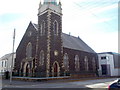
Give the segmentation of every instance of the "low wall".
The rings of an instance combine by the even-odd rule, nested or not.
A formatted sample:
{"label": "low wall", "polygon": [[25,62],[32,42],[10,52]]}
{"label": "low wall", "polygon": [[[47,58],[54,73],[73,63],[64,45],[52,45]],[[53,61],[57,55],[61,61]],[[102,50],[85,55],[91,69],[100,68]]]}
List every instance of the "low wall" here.
{"label": "low wall", "polygon": [[85,78],[92,77],[96,77],[96,74],[77,74],[79,75],[75,74],[71,74],[71,78]]}
{"label": "low wall", "polygon": [[65,79],[69,79],[71,77],[67,76],[64,76],[66,77],[48,77],[40,78],[28,77],[14,77],[11,79],[15,80],[19,80],[32,81],[43,81],[52,80]]}

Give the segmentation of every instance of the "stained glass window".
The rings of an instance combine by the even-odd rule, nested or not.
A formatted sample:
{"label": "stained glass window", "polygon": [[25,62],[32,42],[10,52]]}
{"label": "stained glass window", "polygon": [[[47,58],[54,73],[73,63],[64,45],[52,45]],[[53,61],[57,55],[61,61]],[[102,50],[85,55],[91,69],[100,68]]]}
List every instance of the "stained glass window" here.
{"label": "stained glass window", "polygon": [[26,48],[26,57],[28,58],[32,57],[32,44],[29,42]]}
{"label": "stained glass window", "polygon": [[40,59],[39,57],[40,61],[40,65],[43,65],[44,63],[44,52],[43,49],[40,53]]}
{"label": "stained glass window", "polygon": [[66,70],[68,71],[69,67],[69,63],[68,58],[69,60],[68,55],[66,52],[64,55],[64,61],[63,61],[65,69]]}
{"label": "stained glass window", "polygon": [[75,67],[76,71],[79,71],[80,67],[79,56],[77,54],[75,57]]}

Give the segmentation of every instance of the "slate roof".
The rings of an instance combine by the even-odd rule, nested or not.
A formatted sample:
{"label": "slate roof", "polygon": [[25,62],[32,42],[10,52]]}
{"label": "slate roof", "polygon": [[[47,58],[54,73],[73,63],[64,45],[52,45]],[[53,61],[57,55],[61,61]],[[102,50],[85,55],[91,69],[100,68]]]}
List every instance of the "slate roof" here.
{"label": "slate roof", "polygon": [[37,31],[38,29],[38,24],[35,24],[31,22],[33,26],[34,26]]}
{"label": "slate roof", "polygon": [[95,51],[90,48],[85,42],[78,37],[76,37],[63,33],[62,33],[63,47],[72,49],[84,51],[89,52],[95,53]]}
{"label": "slate roof", "polygon": [[[0,60],[3,60],[12,56],[13,53],[8,53],[10,54],[7,54],[1,57]],[[15,54],[15,53],[14,52],[14,54]]]}
{"label": "slate roof", "polygon": [[[93,49],[92,49],[82,40],[78,37],[76,37],[63,33],[62,33],[63,47],[76,50],[79,50],[87,52],[96,53]],[[38,26],[38,25],[33,23],[33,24],[37,30]]]}

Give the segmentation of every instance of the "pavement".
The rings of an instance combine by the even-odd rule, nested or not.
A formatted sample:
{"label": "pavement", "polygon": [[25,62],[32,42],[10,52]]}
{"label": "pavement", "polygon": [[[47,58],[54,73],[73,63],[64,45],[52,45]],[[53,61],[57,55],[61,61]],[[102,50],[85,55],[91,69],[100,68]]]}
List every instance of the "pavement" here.
{"label": "pavement", "polygon": [[40,83],[61,83],[65,82],[63,83],[67,82],[65,83],[70,82],[82,81],[93,80],[106,79],[115,78],[119,78],[117,77],[89,77],[85,78],[81,78],[71,79],[72,78],[68,79],[59,79],[55,80],[57,79],[51,80],[44,80],[34,81],[30,81],[26,80],[27,81],[23,80],[12,80],[12,82],[9,81],[11,80],[2,80],[2,84],[3,86],[6,85],[32,85],[33,83],[34,82],[34,84],[37,83],[35,84]]}
{"label": "pavement", "polygon": [[[18,90],[20,89],[25,90],[23,89],[32,90],[37,90],[35,89],[41,90],[41,88],[43,89],[44,87],[44,90],[53,89],[51,90],[55,89],[56,90],[56,88],[59,89],[63,88],[64,89],[68,89],[69,87],[69,90],[72,89],[70,90],[74,90],[75,88],[75,90],[79,88],[79,90],[81,90],[81,88],[86,90],[89,89],[87,90],[91,89],[93,90],[94,87],[94,90],[100,90],[101,87],[102,89],[103,90],[103,88],[107,88],[111,83],[114,83],[112,82],[118,78],[101,78],[97,79],[93,78],[95,79],[91,78],[90,80],[90,77],[88,81],[88,79],[84,80],[86,79],[82,80],[84,79],[80,80],[82,79],[73,79],[57,80],[41,81],[31,81],[13,80],[11,84],[9,81],[10,80],[3,80],[3,90]],[[100,89],[97,89],[98,88]]]}
{"label": "pavement", "polygon": [[[10,80],[2,80],[3,85],[1,86],[5,89],[2,90],[18,90],[22,88],[22,90],[26,89],[27,87],[27,90],[37,90],[35,89],[41,90],[41,88],[44,88],[46,90],[46,88],[49,88],[53,90],[53,88],[67,88],[65,89],[69,88],[72,90],[74,90],[70,88],[81,88],[86,90],[86,88],[103,88],[107,88],[109,84],[110,84],[115,80],[118,78],[108,77],[94,77],[90,78],[86,78],[72,79],[62,79],[56,80],[40,81],[31,81],[17,80],[13,80],[10,84]],[[99,90],[101,89],[97,89]]]}

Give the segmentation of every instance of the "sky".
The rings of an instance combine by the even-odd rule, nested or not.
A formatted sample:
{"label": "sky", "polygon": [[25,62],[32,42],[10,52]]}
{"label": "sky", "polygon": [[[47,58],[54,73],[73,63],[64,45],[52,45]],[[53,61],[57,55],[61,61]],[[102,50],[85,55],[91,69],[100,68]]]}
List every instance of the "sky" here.
{"label": "sky", "polygon": [[[61,0],[62,4],[62,11],[63,15],[62,20],[62,31],[73,36],[79,37],[95,51],[98,53],[103,52],[114,52],[118,53],[118,1],[120,0]],[[0,47],[0,57],[2,57],[4,55],[12,52],[13,36],[14,27],[16,29],[15,48],[15,52],[27,28],[30,21],[37,24],[38,22],[38,16],[37,18],[39,4],[40,0],[0,0]],[[44,1],[42,0],[41,0],[42,2]]]}

